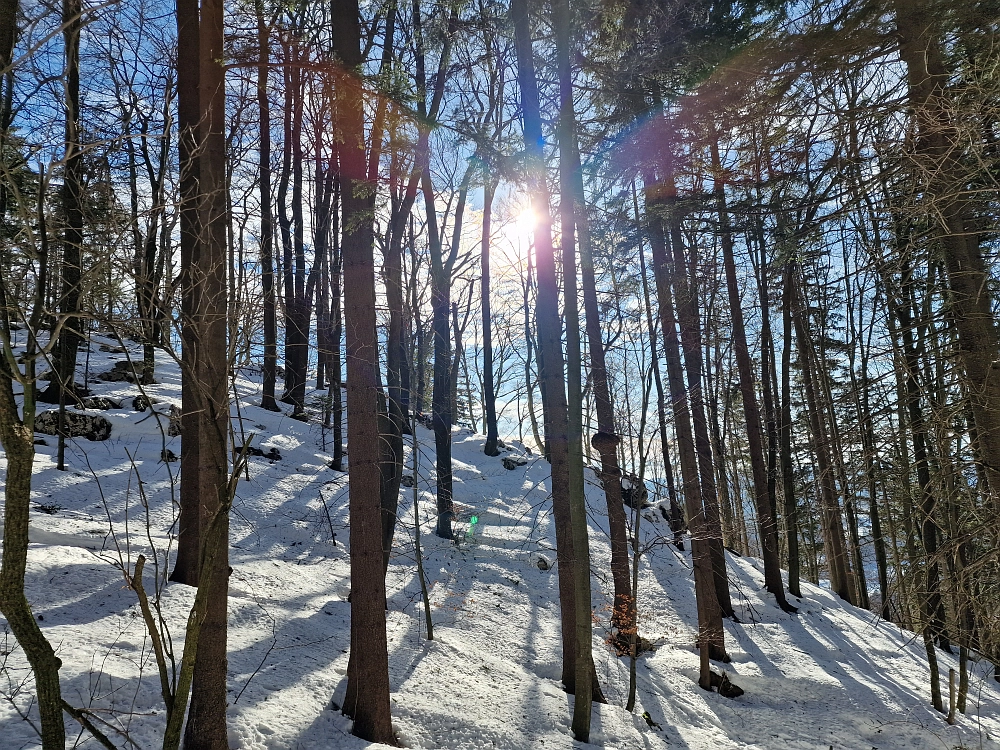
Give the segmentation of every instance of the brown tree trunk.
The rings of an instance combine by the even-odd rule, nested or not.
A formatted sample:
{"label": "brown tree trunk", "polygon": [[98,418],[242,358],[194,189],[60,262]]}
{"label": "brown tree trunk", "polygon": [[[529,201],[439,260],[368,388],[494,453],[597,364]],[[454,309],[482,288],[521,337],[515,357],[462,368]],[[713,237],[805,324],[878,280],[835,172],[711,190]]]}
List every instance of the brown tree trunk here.
{"label": "brown tree trunk", "polygon": [[[179,197],[181,321],[193,320],[197,307],[198,288],[193,268],[199,254],[200,234],[198,213],[199,159],[199,125],[201,118],[201,106],[198,95],[200,71],[199,0],[176,0],[178,39],[177,59],[179,182]],[[201,433],[200,422],[200,406],[193,389],[182,388],[181,447],[181,480],[176,562],[169,580],[197,587],[200,565],[200,491],[197,481]],[[195,329],[189,325],[181,325],[182,376],[194,375],[197,366]],[[184,475],[191,477],[186,483],[183,479]]]}
{"label": "brown tree trunk", "polygon": [[[648,172],[644,176],[648,235],[652,252],[653,270],[658,295],[670,400],[673,408],[676,442],[681,467],[683,500],[690,530],[699,628],[697,646],[711,658],[727,660],[721,611],[716,588],[698,468],[698,462],[690,416],[687,390],[681,363],[681,349],[677,329],[677,321],[670,281],[670,272],[666,238],[662,221],[663,197],[654,176]],[[706,661],[703,657],[699,683],[703,688],[710,689],[710,675]]]}
{"label": "brown tree trunk", "polygon": [[187,291],[195,295],[193,315],[184,323],[192,328],[195,368],[182,372],[182,388],[194,391],[193,398],[198,408],[199,445],[197,473],[182,470],[181,483],[195,484],[200,501],[199,517],[202,561],[208,561],[207,544],[217,545],[209,563],[201,564],[198,585],[209,589],[208,608],[199,633],[184,743],[186,750],[221,750],[229,747],[226,725],[227,689],[228,495],[229,434],[227,248],[228,196],[226,181],[226,134],[223,0],[202,0],[199,30],[200,133],[198,138],[199,180],[197,191],[199,230],[198,253],[192,258]]}
{"label": "brown tree trunk", "polygon": [[[577,687],[572,724],[573,734],[577,741],[589,742],[591,723],[591,689],[598,691],[599,685],[590,672],[592,656],[592,603],[588,528],[584,491],[583,436],[582,356],[576,261],[576,228],[581,228],[581,240],[589,241],[581,173],[576,145],[576,127],[573,101],[571,21],[568,0],[557,0],[552,7],[552,19],[555,27],[560,96],[558,135],[560,153],[561,225],[562,259],[566,329],[566,354],[568,478],[573,545],[576,555],[574,577],[574,594],[576,606]],[[619,502],[609,513],[618,513],[620,518],[609,517],[613,549],[617,545],[619,554],[613,556],[616,592],[615,604],[619,618],[624,614],[626,633],[635,630],[626,624],[632,611],[625,526],[623,509]],[[598,348],[603,356],[603,343],[599,339]]]}
{"label": "brown tree trunk", "polygon": [[733,344],[735,351],[745,418],[760,542],[764,568],[765,587],[774,597],[779,607],[786,612],[797,611],[786,602],[781,575],[774,499],[769,490],[763,443],[763,428],[755,388],[756,380],[748,347],[735,263],[733,241],[725,195],[725,189],[717,139],[710,144],[714,172],[714,190],[720,222],[721,240],[731,319]]}
{"label": "brown tree trunk", "polygon": [[381,520],[381,491],[378,399],[379,390],[373,229],[374,187],[368,180],[364,146],[364,90],[360,80],[361,52],[360,8],[357,0],[333,0],[332,11],[337,20],[332,29],[334,51],[345,66],[338,93],[338,118],[343,138],[340,154],[341,169],[342,241],[345,300],[350,501],[351,603],[351,655],[344,711],[354,719],[353,733],[362,739],[396,746],[390,713]]}
{"label": "brown tree trunk", "polygon": [[817,463],[819,485],[821,493],[825,551],[830,573],[831,589],[846,601],[853,604],[853,586],[844,533],[842,517],[836,491],[834,469],[830,455],[830,444],[825,427],[823,409],[818,391],[816,371],[817,364],[813,360],[812,340],[808,327],[807,312],[795,279],[793,269],[792,290],[793,298],[791,303],[807,399],[807,409],[813,434]]}
{"label": "brown tree trunk", "polygon": [[783,273],[783,292],[782,297],[783,335],[781,374],[781,415],[779,431],[779,444],[785,529],[788,555],[788,589],[792,595],[801,598],[800,581],[800,566],[798,508],[795,492],[791,437],[792,430],[791,393],[791,352],[793,319],[792,314],[792,305],[794,301],[794,281],[791,264],[786,264]]}
{"label": "brown tree trunk", "polygon": [[958,333],[958,352],[963,368],[978,440],[979,456],[987,476],[994,518],[1000,513],[1000,369],[995,364],[1000,357],[1000,347],[990,292],[992,281],[982,254],[978,214],[969,185],[972,181],[962,161],[966,149],[963,137],[955,124],[949,92],[950,72],[947,68],[941,38],[939,6],[926,0],[894,0],[897,32],[900,43],[900,57],[907,69],[908,97],[917,126],[912,155],[919,173],[927,176],[922,199],[940,241],[950,292],[949,305],[950,317]]}
{"label": "brown tree trunk", "polygon": [[54,366],[55,375],[50,384],[38,397],[39,401],[60,404],[60,433],[58,453],[58,469],[64,469],[65,440],[62,431],[62,417],[66,404],[78,401],[75,373],[79,345],[83,339],[80,327],[82,321],[79,317],[82,273],[83,217],[82,204],[83,153],[79,125],[80,103],[80,41],[82,6],[80,0],[63,0],[62,11],[65,65],[65,128],[64,179],[60,191],[64,222],[63,249],[61,266],[62,284],[57,327],[52,334],[58,336]]}
{"label": "brown tree trunk", "polygon": [[642,241],[643,229],[636,188],[634,180],[631,185],[635,220],[640,238],[639,256],[640,272],[647,326],[649,333],[651,362],[654,381],[657,393],[657,409],[663,468],[669,503],[668,521],[673,537],[673,543],[677,549],[683,550],[684,515],[678,500],[666,427],[667,422],[665,394],[660,373],[660,358],[658,353],[656,325],[654,319],[645,260],[645,253]]}
{"label": "brown tree trunk", "polygon": [[[10,371],[7,358],[0,358],[0,441],[6,456],[6,473],[2,563],[0,567],[0,610],[30,664],[34,678],[41,725],[42,750],[65,750],[65,729],[62,716],[63,708],[58,673],[62,663],[40,629],[25,593],[25,577],[29,539],[29,523],[32,471],[34,455],[34,426],[35,402],[33,397],[35,376],[33,359],[27,358],[25,376]],[[10,330],[9,307],[5,282],[0,278],[0,328],[6,336]],[[16,378],[24,394],[23,419],[19,413],[13,386]],[[42,311],[40,301],[45,292],[41,288],[35,311]],[[35,328],[34,324],[29,329],[29,336],[33,339]],[[32,322],[37,324],[38,314],[32,316]]]}
{"label": "brown tree trunk", "polygon": [[610,393],[596,284],[590,229],[587,215],[582,170],[576,132],[576,122],[573,100],[568,0],[560,0],[556,7],[559,15],[556,19],[559,48],[561,106],[559,128],[562,234],[567,307],[573,301],[573,315],[567,310],[567,342],[577,341],[575,350],[567,349],[571,406],[579,400],[582,417],[582,398],[572,390],[579,391],[579,316],[576,310],[575,264],[573,260],[574,236],[578,235],[588,348],[590,357],[590,373],[598,422],[597,431],[590,439],[601,458],[601,482],[604,490],[608,512],[611,550],[611,569],[614,588],[612,627],[624,635],[620,645],[624,646],[636,626],[635,604],[632,598],[626,520],[622,499],[622,472],[618,462],[618,437],[614,416],[614,407]]}
{"label": "brown tree trunk", "polygon": [[263,0],[258,0],[255,4],[259,52],[259,64],[257,74],[257,98],[260,120],[259,159],[260,185],[260,236],[261,278],[263,297],[263,390],[261,407],[271,411],[278,411],[275,396],[277,357],[277,337],[274,283],[274,264],[273,253],[274,233],[271,191],[271,172],[270,107],[268,91],[268,81],[270,50],[270,31],[265,22]]}
{"label": "brown tree trunk", "polygon": [[[330,268],[331,326],[329,374],[329,395],[332,401],[331,408],[331,415],[333,431],[332,468],[337,471],[342,471],[344,451],[343,438],[343,409],[341,344],[343,339],[343,329],[342,258],[339,229],[334,227],[332,233]],[[338,175],[334,183],[334,207],[332,214],[334,221],[338,220],[341,204],[341,183]]]}
{"label": "brown tree trunk", "polygon": [[481,293],[483,352],[483,395],[486,438],[484,448],[485,456],[499,456],[499,443],[496,408],[496,388],[494,380],[494,360],[492,338],[492,319],[490,293],[490,239],[492,228],[492,207],[497,183],[488,177],[484,189],[481,252]]}
{"label": "brown tree trunk", "polygon": [[585,619],[588,636],[591,628],[589,548],[582,499],[570,497],[569,424],[564,379],[564,370],[555,257],[552,244],[548,189],[545,180],[542,127],[538,92],[534,66],[527,0],[513,0],[510,13],[514,23],[518,81],[521,93],[523,128],[528,163],[528,190],[537,220],[534,232],[538,279],[538,295],[536,309],[540,368],[546,426],[546,445],[551,461],[551,485],[556,532],[563,645],[563,681],[568,691],[576,696],[574,708],[574,730],[578,739],[588,736],[594,671],[592,657],[586,650],[586,634],[581,642]]}
{"label": "brown tree trunk", "polygon": [[699,304],[693,273],[689,274],[681,225],[681,216],[676,204],[677,193],[673,175],[669,173],[664,180],[665,194],[664,206],[668,208],[669,238],[664,237],[668,250],[672,247],[673,257],[667,269],[671,275],[671,283],[676,293],[677,313],[688,386],[688,398],[697,455],[702,501],[705,518],[705,531],[711,555],[714,583],[723,617],[734,617],[727,575],[721,523],[711,446],[704,404],[702,344]]}

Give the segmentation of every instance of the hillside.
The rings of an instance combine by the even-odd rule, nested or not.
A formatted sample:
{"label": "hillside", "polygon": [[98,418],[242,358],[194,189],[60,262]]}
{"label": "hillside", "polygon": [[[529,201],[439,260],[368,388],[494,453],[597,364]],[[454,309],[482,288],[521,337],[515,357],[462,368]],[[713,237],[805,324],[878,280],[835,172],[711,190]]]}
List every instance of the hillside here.
{"label": "hillside", "polygon": [[[602,644],[610,600],[603,495],[588,471],[595,613],[595,661],[609,704],[595,707],[593,744],[611,748],[856,748],[860,750],[918,748],[1000,748],[1000,687],[981,670],[973,674],[969,711],[951,728],[931,709],[922,641],[867,612],[845,605],[827,591],[804,583],[798,616],[783,614],[763,593],[760,561],[729,555],[729,571],[740,624],[726,622],[726,640],[733,663],[724,667],[747,694],[734,701],[697,688],[696,616],[689,556],[664,543],[669,532],[658,512],[647,511],[641,527],[649,549],[640,566],[640,631],[658,647],[639,660],[637,712],[624,712],[629,666]],[[387,581],[393,720],[403,746],[418,748],[571,748],[569,699],[560,688],[556,569],[540,570],[539,557],[555,562],[545,462],[535,457],[512,472],[482,453],[482,437],[465,431],[455,433],[455,500],[462,505],[457,528],[465,536],[473,514],[479,518],[471,536],[455,545],[433,537],[433,435],[420,427],[420,518],[436,638],[426,642],[414,560],[412,491],[402,490],[400,523]],[[252,378],[239,378],[240,404],[233,412],[235,435],[255,433],[254,446],[280,451],[282,461],[253,457],[239,486],[232,519],[230,603],[230,738],[233,749],[358,748],[368,746],[350,735],[349,721],[329,706],[343,695],[349,643],[347,475],[330,470],[320,427],[256,408],[258,386]],[[68,472],[55,471],[55,437],[37,449],[28,586],[34,612],[62,660],[63,695],[70,703],[91,708],[141,748],[158,748],[164,717],[156,671],[135,595],[126,585],[119,566],[133,569],[138,553],[147,555],[146,588],[153,591],[153,553],[168,549],[177,463],[161,462],[162,448],[180,454],[180,438],[166,438],[154,417],[130,409],[137,387],[126,383],[95,384],[94,394],[125,399],[124,408],[102,412],[114,425],[109,441],[71,440],[67,449]],[[35,748],[34,731],[16,712],[29,706],[31,683],[11,635],[4,636],[0,690],[11,699],[0,702],[0,749]],[[168,584],[162,599],[178,660],[192,589]],[[158,361],[159,384],[147,388],[162,413],[181,399],[178,370],[169,360]],[[123,357],[100,352],[95,338],[90,372],[101,372]],[[942,671],[956,664],[941,654]],[[643,710],[663,729],[646,725]]]}

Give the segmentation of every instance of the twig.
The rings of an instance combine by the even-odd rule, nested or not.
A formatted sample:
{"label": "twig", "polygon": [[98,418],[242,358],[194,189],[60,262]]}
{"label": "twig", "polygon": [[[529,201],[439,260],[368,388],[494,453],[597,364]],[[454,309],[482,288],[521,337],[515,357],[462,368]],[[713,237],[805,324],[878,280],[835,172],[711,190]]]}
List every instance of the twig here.
{"label": "twig", "polygon": [[267,650],[258,666],[248,678],[246,682],[237,695],[233,702],[234,704],[238,702],[240,698],[258,672],[261,670],[270,654],[274,650],[276,643],[276,637],[273,632],[274,624],[272,620],[272,642]]}
{"label": "twig", "polygon": [[[117,750],[116,746],[112,743],[110,739],[97,728],[89,719],[83,710],[75,708],[64,700],[61,701],[63,710],[89,731],[98,742],[110,750]],[[133,741],[126,736],[129,743],[135,747],[138,747]]]}
{"label": "twig", "polygon": [[143,619],[151,638],[159,673],[161,685],[161,691],[166,707],[168,720],[174,709],[174,697],[170,686],[162,640],[156,625],[142,581],[142,573],[146,558],[140,553],[135,566],[135,571],[130,580],[126,574],[129,585],[137,594]]}

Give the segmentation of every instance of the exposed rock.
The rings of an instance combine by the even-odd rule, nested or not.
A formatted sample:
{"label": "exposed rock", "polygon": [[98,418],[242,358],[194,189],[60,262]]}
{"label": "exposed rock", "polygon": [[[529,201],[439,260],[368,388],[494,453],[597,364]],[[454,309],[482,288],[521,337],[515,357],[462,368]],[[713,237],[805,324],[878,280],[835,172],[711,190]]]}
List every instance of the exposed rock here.
{"label": "exposed rock", "polygon": [[536,560],[536,564],[539,569],[543,571],[548,571],[551,567],[551,563],[547,557],[543,555],[539,555]]}
{"label": "exposed rock", "polygon": [[165,463],[178,461],[180,459],[169,449],[162,449],[161,452],[161,456],[160,460]]}
{"label": "exposed rock", "polygon": [[112,370],[98,375],[97,378],[106,382],[127,382],[132,383],[136,382],[136,377],[133,371],[133,364],[128,360],[116,362]]}
{"label": "exposed rock", "polygon": [[724,670],[721,675],[712,670],[710,678],[711,686],[717,689],[720,695],[729,698],[736,698],[745,694],[744,690],[730,681],[727,673]]}
{"label": "exposed rock", "polygon": [[[83,437],[92,441],[101,441],[109,438],[112,430],[112,425],[106,418],[100,415],[93,415],[67,410],[65,416],[63,430],[66,437]],[[59,410],[50,410],[36,416],[35,431],[46,435],[58,435]]]}
{"label": "exposed rock", "polygon": [[414,485],[414,480],[412,475],[408,474],[404,474],[401,478],[401,486],[408,488],[412,488]]}
{"label": "exposed rock", "polygon": [[622,497],[623,503],[634,509],[638,509],[642,510],[652,506],[648,501],[648,491],[644,483],[636,475],[626,475],[622,480]]}
{"label": "exposed rock", "polygon": [[126,354],[126,349],[122,346],[112,346],[104,344],[99,346],[99,351],[102,352],[116,354]]}
{"label": "exposed rock", "polygon": [[96,396],[84,398],[82,402],[83,407],[87,409],[102,410],[114,410],[121,409],[122,405],[121,401],[107,397]]}
{"label": "exposed rock", "polygon": [[266,452],[259,448],[251,446],[237,446],[233,446],[233,451],[234,457],[241,455],[245,449],[246,456],[264,457],[271,461],[277,461],[282,460],[282,456],[277,448],[273,447]]}
{"label": "exposed rock", "polygon": [[[61,390],[54,376],[50,381],[50,385],[36,392],[36,403],[45,403],[54,405],[59,404],[60,400]],[[74,383],[72,387],[75,398],[67,392],[66,399],[67,405],[73,406],[76,400],[81,400],[85,397],[90,396],[91,392],[80,383]]]}
{"label": "exposed rock", "polygon": [[133,411],[139,412],[143,412],[151,408],[152,404],[160,403],[158,399],[148,397],[144,394],[140,394],[133,399],[132,406]]}
{"label": "exposed rock", "polygon": [[527,465],[528,462],[526,458],[521,456],[504,456],[502,459],[502,464],[504,468],[511,471],[523,466]]}
{"label": "exposed rock", "polygon": [[167,433],[169,437],[181,436],[181,410],[175,405],[171,405],[169,413],[169,421]]}

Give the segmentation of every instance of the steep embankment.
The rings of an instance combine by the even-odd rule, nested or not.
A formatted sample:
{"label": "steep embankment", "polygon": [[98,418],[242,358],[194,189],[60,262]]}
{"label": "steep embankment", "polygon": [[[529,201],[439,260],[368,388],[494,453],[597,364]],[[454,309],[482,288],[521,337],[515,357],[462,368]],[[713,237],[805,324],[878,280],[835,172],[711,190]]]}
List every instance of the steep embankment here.
{"label": "steep embankment", "polygon": [[[638,710],[624,712],[629,666],[603,646],[611,589],[602,494],[588,472],[594,568],[595,660],[609,703],[595,708],[593,743],[615,748],[870,748],[1000,747],[1000,694],[993,680],[974,674],[968,713],[952,728],[929,708],[927,667],[915,636],[841,602],[826,591],[806,584],[798,616],[785,615],[763,595],[759,560],[730,556],[730,577],[741,624],[727,623],[727,643],[734,662],[725,667],[747,694],[733,701],[696,687],[695,609],[689,556],[664,543],[669,532],[659,514],[648,510],[642,525],[647,552],[640,566],[641,633],[659,647],[638,662]],[[555,562],[547,489],[547,464],[535,457],[512,472],[482,453],[481,435],[455,434],[455,499],[460,505],[458,546],[433,537],[433,441],[431,432],[418,428],[421,535],[437,639],[426,642],[414,559],[412,490],[403,490],[395,551],[388,575],[388,620],[394,723],[405,746],[428,748],[571,748],[569,700],[560,688],[556,570],[540,570],[539,559]],[[231,744],[235,748],[361,748],[343,715],[328,708],[343,695],[349,637],[347,477],[329,469],[322,428],[258,409],[255,381],[240,378],[241,404],[233,413],[236,436],[256,433],[255,446],[280,451],[282,461],[253,457],[238,490],[232,525],[230,605]],[[112,438],[103,442],[71,441],[68,453],[69,472],[55,472],[55,438],[37,449],[28,594],[42,627],[62,658],[63,695],[73,704],[90,708],[142,748],[157,748],[165,716],[143,621],[118,566],[134,567],[138,553],[147,555],[146,588],[154,590],[154,564],[169,549],[178,464],[162,461],[164,448],[179,456],[179,438],[166,437],[167,420],[129,409],[138,388],[125,382],[95,385],[96,394],[124,398],[126,408],[102,412],[113,424]],[[32,686],[11,636],[6,636],[0,689],[25,711]],[[163,593],[163,609],[178,660],[191,589],[170,584]],[[0,748],[34,747],[34,733],[8,700],[0,705]],[[161,359],[160,383],[147,389],[163,413],[181,398],[176,366]],[[91,371],[102,371],[123,357],[99,352],[95,341]],[[663,729],[647,726],[643,710]],[[941,656],[944,674],[954,660]],[[472,515],[479,519],[467,539]]]}

